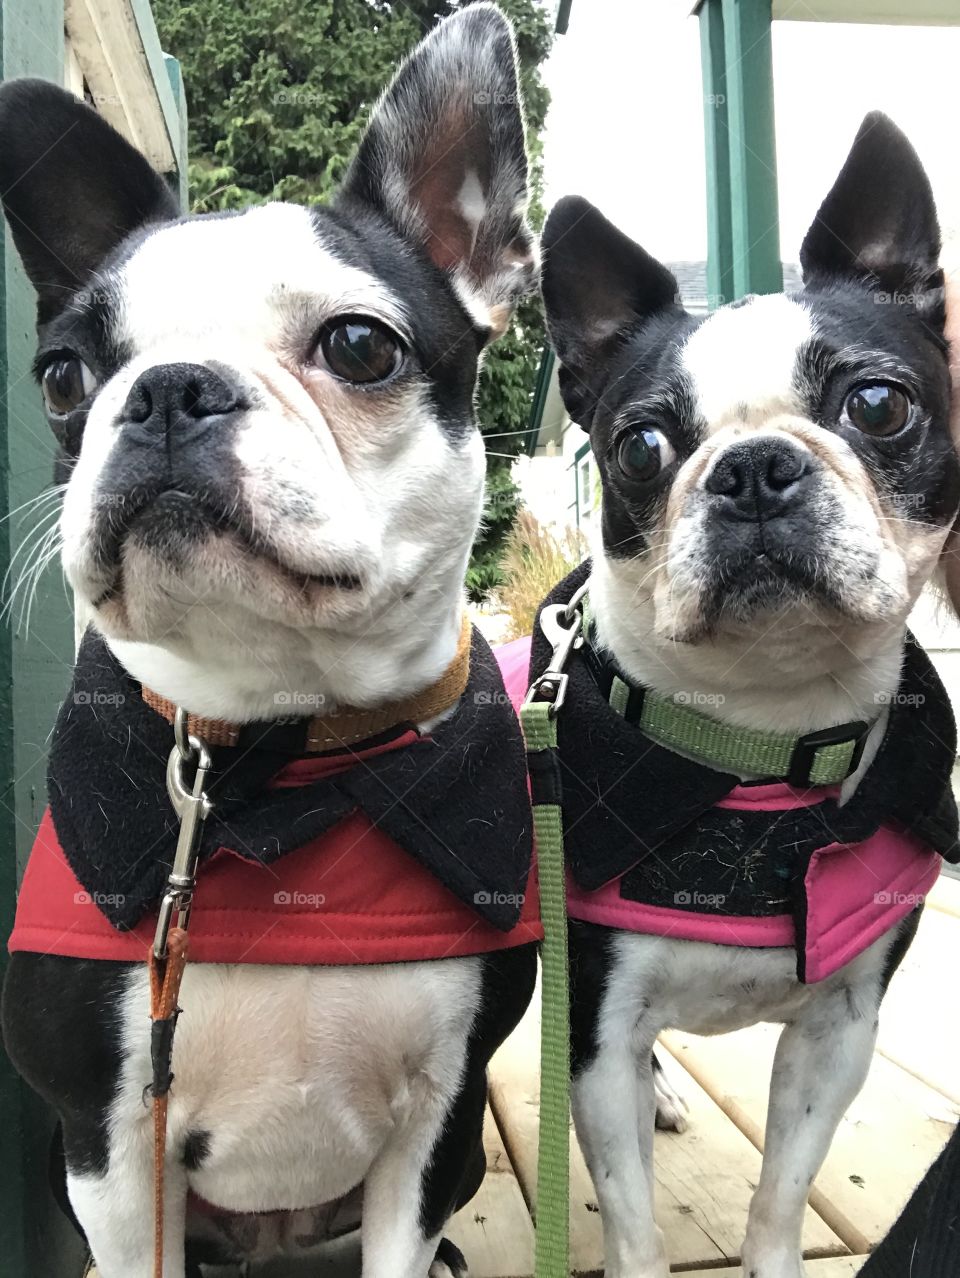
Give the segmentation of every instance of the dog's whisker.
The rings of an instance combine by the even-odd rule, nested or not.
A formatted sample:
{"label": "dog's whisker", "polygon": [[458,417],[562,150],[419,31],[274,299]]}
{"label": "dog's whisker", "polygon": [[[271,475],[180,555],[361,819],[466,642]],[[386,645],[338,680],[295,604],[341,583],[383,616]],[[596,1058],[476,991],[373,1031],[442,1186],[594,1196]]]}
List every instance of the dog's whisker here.
{"label": "dog's whisker", "polygon": [[[19,627],[29,629],[29,621],[35,595],[44,572],[49,565],[61,553],[62,543],[59,521],[49,527],[37,530],[31,536],[25,552],[21,556],[22,544],[11,563],[11,570],[15,567],[17,560],[21,561],[15,584],[6,596],[0,615],[0,620],[9,617],[18,597],[20,598]],[[10,572],[9,568],[3,584],[5,593]]]}

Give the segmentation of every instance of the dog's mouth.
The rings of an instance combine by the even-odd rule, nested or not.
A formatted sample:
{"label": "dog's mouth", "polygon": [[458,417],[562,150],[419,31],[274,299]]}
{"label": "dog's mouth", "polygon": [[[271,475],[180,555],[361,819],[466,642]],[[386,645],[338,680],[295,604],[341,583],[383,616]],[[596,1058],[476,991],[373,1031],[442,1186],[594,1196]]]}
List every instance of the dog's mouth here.
{"label": "dog's mouth", "polygon": [[207,492],[193,494],[180,488],[132,493],[110,503],[102,502],[105,513],[97,538],[96,561],[99,574],[109,582],[94,603],[95,608],[119,598],[124,590],[124,556],[130,545],[176,567],[184,563],[191,547],[209,540],[211,534],[226,534],[247,556],[264,563],[298,592],[315,594],[317,589],[341,592],[359,592],[363,586],[362,579],[350,570],[307,572],[284,561],[272,544],[253,525],[238,502],[228,503]]}
{"label": "dog's mouth", "polygon": [[774,612],[803,602],[823,605],[834,611],[841,611],[841,599],[836,578],[827,571],[823,556],[800,550],[776,550],[760,549],[754,553],[738,553],[718,558],[715,578],[707,591],[702,610],[705,624],[711,627],[724,621],[738,623],[752,621],[760,612]]}

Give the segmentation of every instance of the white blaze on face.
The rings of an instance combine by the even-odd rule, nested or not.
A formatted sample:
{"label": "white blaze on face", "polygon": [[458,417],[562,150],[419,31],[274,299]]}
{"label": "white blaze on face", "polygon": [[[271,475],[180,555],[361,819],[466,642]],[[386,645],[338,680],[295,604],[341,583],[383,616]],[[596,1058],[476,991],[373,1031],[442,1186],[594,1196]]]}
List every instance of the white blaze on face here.
{"label": "white blaze on face", "polygon": [[[124,303],[119,336],[128,340],[139,353],[180,344],[183,359],[204,360],[215,356],[221,344],[228,359],[230,344],[272,346],[281,338],[286,311],[297,304],[308,304],[319,320],[351,312],[368,313],[405,330],[404,308],[383,281],[344,261],[322,243],[309,212],[299,206],[275,203],[249,210],[240,215],[178,223],[151,234],[121,268]],[[194,353],[187,350],[192,336],[198,342]]]}
{"label": "white blaze on face", "polygon": [[803,410],[794,383],[798,351],[814,334],[811,314],[800,303],[782,295],[756,296],[737,306],[716,311],[688,339],[681,353],[681,363],[691,380],[699,411],[711,433],[733,420],[744,420],[751,424],[762,424],[764,420],[781,413],[801,414]]}

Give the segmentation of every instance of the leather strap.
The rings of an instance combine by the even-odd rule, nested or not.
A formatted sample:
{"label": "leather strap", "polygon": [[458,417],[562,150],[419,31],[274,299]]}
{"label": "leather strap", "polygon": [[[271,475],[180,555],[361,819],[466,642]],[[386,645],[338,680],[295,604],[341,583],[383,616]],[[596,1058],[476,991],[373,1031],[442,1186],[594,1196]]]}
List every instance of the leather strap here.
{"label": "leather strap", "polygon": [[[357,743],[405,723],[420,723],[435,717],[451,707],[462,695],[468,683],[472,626],[465,613],[456,655],[440,680],[416,695],[372,709],[344,706],[328,714],[302,719],[303,735],[296,753],[318,753]],[[188,714],[188,732],[212,746],[237,746],[252,725]],[[176,713],[176,703],[143,686],[141,692],[143,701],[172,724]],[[271,726],[266,722],[260,726],[266,731]]]}
{"label": "leather strap", "polygon": [[165,1163],[168,1097],[173,1078],[171,1067],[174,1031],[179,1013],[178,999],[188,952],[188,936],[181,928],[175,927],[169,931],[166,959],[157,959],[151,946],[148,956],[151,998],[151,1053],[153,1072],[152,1082],[154,1142],[154,1278],[163,1278],[164,1234]]}

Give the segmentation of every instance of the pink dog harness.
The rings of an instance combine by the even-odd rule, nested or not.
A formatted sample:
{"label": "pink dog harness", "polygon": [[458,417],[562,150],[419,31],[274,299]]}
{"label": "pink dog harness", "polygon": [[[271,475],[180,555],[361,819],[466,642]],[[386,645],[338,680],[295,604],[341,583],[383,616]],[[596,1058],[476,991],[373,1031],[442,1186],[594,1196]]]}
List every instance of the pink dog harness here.
{"label": "pink dog harness", "polygon": [[[622,875],[592,892],[582,889],[568,873],[568,913],[571,918],[636,932],[729,945],[756,947],[798,946],[798,932],[803,938],[802,979],[807,982],[820,981],[845,965],[920,904],[939,874],[942,858],[909,831],[883,827],[861,843],[829,843],[812,851],[802,882],[804,919],[801,933],[795,914],[747,915],[705,912],[704,905],[722,905],[725,894],[678,889],[675,908],[624,898]],[[716,805],[717,809],[775,815],[800,808],[814,808],[836,793],[832,787],[800,793],[784,783],[737,787]]]}
{"label": "pink dog harness", "polygon": [[[955,730],[947,696],[923,650],[908,636],[900,690],[891,705],[887,731],[876,756],[848,803],[839,805],[840,785],[792,785],[781,779],[749,784],[662,746],[610,707],[581,651],[571,656],[565,702],[557,717],[569,917],[616,929],[727,945],[796,948],[799,980],[818,982],[844,966],[923,902],[941,867],[942,855],[956,860],[957,817],[949,782],[954,756]],[[517,704],[528,686],[545,668],[551,651],[537,630],[528,678],[522,669],[532,641],[520,640],[497,652],[507,688]],[[559,586],[546,603],[566,602],[587,577],[583,568]]]}

